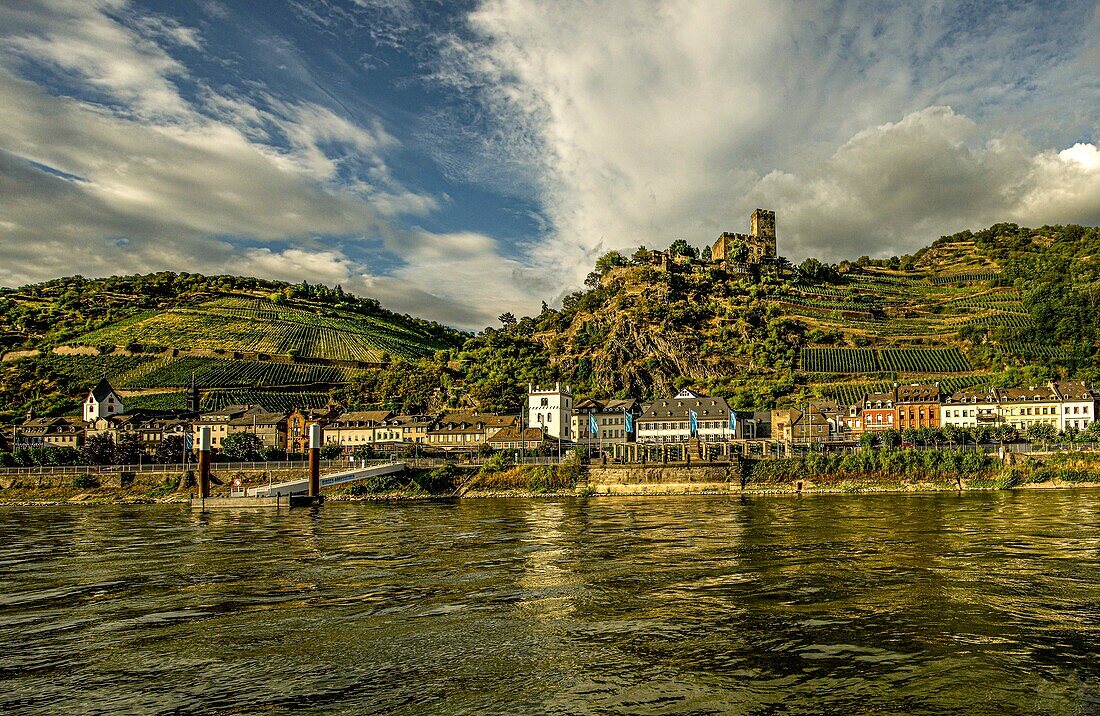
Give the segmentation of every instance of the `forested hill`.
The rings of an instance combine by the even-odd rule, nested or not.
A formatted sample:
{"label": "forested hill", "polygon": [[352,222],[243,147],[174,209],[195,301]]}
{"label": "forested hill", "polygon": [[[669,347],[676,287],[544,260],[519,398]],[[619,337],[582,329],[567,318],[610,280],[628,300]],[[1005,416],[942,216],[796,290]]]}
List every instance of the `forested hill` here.
{"label": "forested hill", "polygon": [[860,259],[829,265],[810,259],[795,267],[781,261],[779,269],[756,275],[696,257],[685,241],[673,244],[674,259],[664,268],[660,256],[642,248],[630,255],[612,252],[600,258],[584,289],[566,297],[560,311],[546,307],[537,317],[502,316],[502,328],[488,329],[452,353],[369,373],[348,391],[349,401],[390,402],[407,409],[422,406],[436,391],[488,409],[516,409],[529,382],[566,381],[579,396],[651,397],[667,395],[684,386],[727,397],[739,410],[794,403],[815,396],[852,400],[864,391],[888,388],[894,381],[937,381],[946,392],[975,384],[1017,385],[1065,375],[1100,382],[1095,358],[1100,339],[1100,230],[1081,226],[1048,226],[1036,230],[1000,223],[982,231],[943,237],[915,254],[883,260]]}
{"label": "forested hill", "polygon": [[707,261],[680,240],[664,255],[644,249],[601,256],[582,290],[566,296],[562,307],[521,319],[503,313],[500,326],[470,337],[441,325],[388,312],[376,303],[333,288],[223,276],[159,274],[92,280],[71,278],[0,292],[0,344],[7,353],[0,382],[0,419],[13,420],[30,408],[37,415],[72,412],[86,387],[106,374],[128,397],[128,407],[183,407],[183,389],[193,378],[203,391],[203,407],[254,401],[275,410],[323,404],[334,398],[349,408],[381,407],[427,413],[449,406],[516,411],[522,403],[528,383],[567,382],[579,397],[657,397],[686,386],[728,398],[737,410],[791,404],[816,396],[848,400],[898,382],[937,381],[946,392],[976,384],[1025,385],[1060,376],[1100,382],[1096,359],[1100,338],[1100,230],[1077,226],[1021,227],[1000,223],[982,231],[943,237],[915,254],[883,260],[860,259],[828,265],[812,259],[765,269]]}

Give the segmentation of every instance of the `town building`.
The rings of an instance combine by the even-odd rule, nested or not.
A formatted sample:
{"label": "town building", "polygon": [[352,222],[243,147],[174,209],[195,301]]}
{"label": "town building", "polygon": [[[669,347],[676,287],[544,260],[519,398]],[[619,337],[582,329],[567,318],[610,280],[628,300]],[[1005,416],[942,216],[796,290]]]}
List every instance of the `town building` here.
{"label": "town building", "polygon": [[201,413],[192,424],[192,443],[194,450],[198,447],[200,431],[204,427],[209,427],[211,435],[211,448],[219,451],[224,440],[230,433],[230,421],[241,416],[251,410],[262,410],[261,408],[248,405],[228,405],[216,410]]}
{"label": "town building", "polygon": [[520,416],[510,415],[496,415],[474,412],[470,413],[448,413],[441,416],[427,432],[427,445],[447,451],[475,450],[481,445],[486,443],[490,437],[503,428],[518,425]]}
{"label": "town building", "polygon": [[433,422],[433,415],[402,414],[393,417],[390,423],[400,429],[401,442],[421,444],[427,442],[427,434]]}
{"label": "town building", "polygon": [[527,422],[529,426],[542,428],[549,439],[571,442],[575,440],[575,434],[572,430],[573,396],[568,387],[556,382],[552,389],[529,384],[527,404],[528,408]]}
{"label": "town building", "polygon": [[[684,388],[673,398],[657,400],[650,404],[637,420],[637,443],[674,443],[687,442],[694,438],[703,441],[717,441],[730,439],[735,432],[730,425],[730,411],[725,399],[705,396]],[[691,425],[694,416],[695,426]]]}
{"label": "town building", "polygon": [[123,400],[104,377],[89,392],[83,403],[83,420],[90,423],[98,418],[125,413]]}
{"label": "town building", "polygon": [[[629,442],[636,442],[636,420],[641,414],[640,405],[636,399],[615,399],[604,401],[592,399],[585,399],[574,404],[572,413],[570,430],[577,445],[588,446]],[[596,433],[591,433],[593,420],[596,424]]]}
{"label": "town building", "polygon": [[940,412],[939,408],[941,393],[938,384],[927,385],[921,384],[895,386],[893,402],[896,415],[894,425],[895,429],[900,430],[938,427],[940,423]]}
{"label": "town building", "polygon": [[773,437],[780,442],[792,444],[815,444],[826,443],[837,436],[837,413],[839,409],[835,403],[823,405],[811,403],[804,410],[793,408],[773,410],[771,415],[772,433]]}
{"label": "town building", "polygon": [[175,410],[163,411],[138,409],[127,413],[101,417],[85,425],[85,438],[102,435],[108,437],[117,444],[133,436],[137,436],[145,453],[153,455],[165,438],[175,436],[185,439],[191,428],[191,424],[194,414],[183,410]]}
{"label": "town building", "polygon": [[1000,415],[1002,420],[1022,432],[1035,424],[1047,424],[1058,430],[1061,418],[1061,400],[1050,385],[1044,386],[1030,386],[1026,388],[1016,388],[998,389]]}
{"label": "town building", "polygon": [[894,391],[866,394],[861,401],[859,409],[863,432],[882,431],[895,428]]}
{"label": "town building", "polygon": [[365,445],[374,446],[379,443],[394,439],[392,436],[399,435],[399,431],[388,423],[393,416],[393,412],[388,410],[374,410],[370,411],[350,411],[334,417],[323,426],[323,444],[335,444],[343,447],[345,453],[350,454],[358,447]]}
{"label": "town building", "polygon": [[287,418],[287,452],[299,454],[305,454],[309,448],[309,427],[314,424],[326,425],[328,421],[334,418],[339,412],[335,405],[331,404],[323,408],[297,408],[290,413]]}
{"label": "town building", "polygon": [[266,451],[285,451],[287,444],[287,414],[280,412],[267,412],[258,406],[243,413],[228,420],[227,436],[239,433],[254,435],[258,438]]}
{"label": "town building", "polygon": [[14,446],[23,448],[48,446],[65,447],[76,449],[83,445],[85,438],[84,422],[78,417],[50,417],[29,419],[15,429]]}
{"label": "town building", "polygon": [[775,212],[757,208],[750,217],[750,234],[723,232],[714,243],[711,252],[712,261],[721,261],[732,260],[736,244],[740,241],[748,251],[743,263],[759,264],[773,262],[777,256],[777,246],[775,222]]}
{"label": "town building", "polygon": [[1078,381],[1053,382],[1051,386],[1061,403],[1060,415],[1058,429],[1063,432],[1070,429],[1085,430],[1095,419],[1098,395],[1082,382]]}
{"label": "town building", "polygon": [[950,425],[962,428],[972,428],[984,426],[992,427],[1000,424],[999,398],[995,389],[967,388],[943,397],[938,409],[939,415],[939,426],[944,427]]}

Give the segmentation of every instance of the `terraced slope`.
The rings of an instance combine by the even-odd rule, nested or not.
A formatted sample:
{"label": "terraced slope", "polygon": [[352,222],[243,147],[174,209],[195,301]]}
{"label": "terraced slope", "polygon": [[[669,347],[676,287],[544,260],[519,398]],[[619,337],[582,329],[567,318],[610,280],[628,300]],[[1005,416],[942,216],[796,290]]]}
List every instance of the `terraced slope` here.
{"label": "terraced slope", "polygon": [[146,351],[160,349],[201,350],[260,355],[380,364],[388,357],[417,358],[444,347],[439,341],[411,326],[386,318],[369,316],[305,302],[284,303],[257,297],[227,295],[192,306],[145,312],[126,320],[80,336],[67,342],[73,346],[138,346]]}

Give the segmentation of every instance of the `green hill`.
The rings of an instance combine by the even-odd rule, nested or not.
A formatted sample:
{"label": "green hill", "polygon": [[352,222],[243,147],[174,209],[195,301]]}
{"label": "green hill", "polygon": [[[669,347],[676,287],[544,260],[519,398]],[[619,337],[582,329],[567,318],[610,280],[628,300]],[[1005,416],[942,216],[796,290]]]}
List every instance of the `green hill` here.
{"label": "green hill", "polygon": [[1100,339],[1100,229],[1077,226],[1026,228],[1000,223],[986,230],[943,237],[913,255],[826,265],[812,259],[759,272],[679,254],[668,261],[642,248],[629,257],[613,252],[601,257],[583,289],[565,297],[562,307],[517,319],[505,313],[502,326],[470,337],[443,326],[386,311],[376,302],[334,289],[230,277],[160,274],[95,280],[65,279],[0,292],[0,348],[42,352],[4,363],[0,393],[9,421],[31,407],[38,415],[72,410],[84,389],[105,375],[116,382],[133,406],[182,407],[182,388],[195,379],[206,406],[257,401],[274,408],[326,402],[333,396],[349,407],[384,406],[399,410],[428,411],[454,405],[516,411],[530,382],[565,381],[578,396],[655,397],[687,386],[728,397],[738,410],[796,403],[817,395],[848,401],[898,381],[939,381],[946,391],[977,384],[1012,385],[1065,376],[1100,382],[1096,359]]}
{"label": "green hill", "polygon": [[385,365],[396,359],[417,359],[461,344],[466,336],[443,325],[387,311],[375,301],[323,286],[299,285],[228,276],[162,273],[91,280],[74,277],[0,291],[0,347],[7,355],[0,374],[0,416],[19,417],[30,407],[37,415],[74,411],[82,393],[102,377],[110,378],[135,407],[184,407],[180,390],[192,383],[209,390],[234,388],[271,389],[264,400],[278,406],[306,397],[323,405],[331,391],[347,383],[361,368]]}

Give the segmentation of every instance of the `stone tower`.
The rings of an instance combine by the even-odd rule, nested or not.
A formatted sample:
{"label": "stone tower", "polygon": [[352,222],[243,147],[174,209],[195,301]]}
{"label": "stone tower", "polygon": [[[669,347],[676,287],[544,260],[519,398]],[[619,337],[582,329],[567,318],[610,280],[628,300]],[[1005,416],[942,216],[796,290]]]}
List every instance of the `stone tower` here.
{"label": "stone tower", "polygon": [[743,262],[751,264],[771,263],[777,258],[777,246],[775,222],[775,211],[756,209],[750,217],[750,234],[745,234],[725,232],[719,236],[712,249],[712,260],[721,261],[729,259],[731,250],[735,242],[742,242],[749,251]]}
{"label": "stone tower", "polygon": [[775,212],[761,209],[756,209],[751,216],[750,233],[754,237],[770,240],[774,252],[776,236],[775,221]]}

